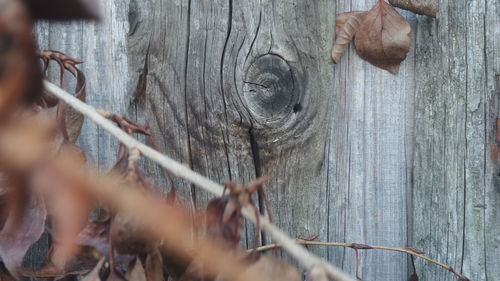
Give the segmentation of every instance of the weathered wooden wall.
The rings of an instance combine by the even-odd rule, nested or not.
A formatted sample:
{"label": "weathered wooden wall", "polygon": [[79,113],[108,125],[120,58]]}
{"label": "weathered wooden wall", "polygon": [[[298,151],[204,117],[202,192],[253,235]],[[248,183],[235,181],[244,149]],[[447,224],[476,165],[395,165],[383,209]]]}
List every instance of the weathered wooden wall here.
{"label": "weathered wooden wall", "polygon": [[[40,23],[36,31],[42,49],[56,49],[85,60],[83,67],[88,79],[89,103],[130,117],[152,127],[163,151],[201,173],[221,183],[233,180],[245,183],[260,175],[268,175],[272,178],[266,188],[276,223],[293,236],[318,234],[321,241],[342,241],[388,245],[414,246],[426,251],[430,256],[453,266],[475,280],[500,280],[500,168],[496,162],[496,121],[500,113],[500,0],[441,0],[439,20],[403,12],[413,27],[411,50],[397,77],[375,68],[359,58],[351,48],[338,65],[332,65],[329,55],[334,35],[335,12],[371,8],[375,0],[192,0],[103,0],[103,22],[99,24],[79,23]],[[361,254],[361,277],[365,280],[406,280],[411,271],[408,258],[402,254],[374,251]],[[93,124],[86,123],[80,142],[92,162],[106,170],[113,162],[116,142]],[[348,272],[354,273],[354,255],[351,249],[311,248]],[[455,280],[450,273],[418,260],[417,267],[422,280]],[[210,198],[207,194],[178,180],[184,196],[200,207]],[[152,164],[145,164],[160,186],[166,185],[159,168]],[[251,247],[253,229],[248,227],[245,243]]]}

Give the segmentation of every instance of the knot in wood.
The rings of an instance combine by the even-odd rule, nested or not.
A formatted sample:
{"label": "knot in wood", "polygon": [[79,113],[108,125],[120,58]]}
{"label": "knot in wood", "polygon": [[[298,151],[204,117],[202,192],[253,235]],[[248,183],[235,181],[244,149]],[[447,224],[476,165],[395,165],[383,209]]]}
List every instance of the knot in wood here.
{"label": "knot in wood", "polygon": [[257,121],[266,122],[279,121],[293,112],[293,107],[296,102],[294,80],[292,71],[288,63],[282,58],[276,55],[271,54],[267,54],[257,58],[249,67],[246,72],[243,96],[247,106],[253,118]]}

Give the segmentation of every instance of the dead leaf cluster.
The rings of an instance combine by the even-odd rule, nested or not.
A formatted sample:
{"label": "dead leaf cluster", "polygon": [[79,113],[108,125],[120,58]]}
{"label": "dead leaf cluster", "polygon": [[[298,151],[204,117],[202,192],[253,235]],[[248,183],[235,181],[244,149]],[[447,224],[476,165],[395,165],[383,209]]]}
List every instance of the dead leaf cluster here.
{"label": "dead leaf cluster", "polygon": [[[205,212],[200,213],[188,209],[177,196],[173,184],[166,198],[153,187],[139,165],[140,151],[119,145],[116,163],[105,176],[90,172],[84,153],[75,143],[81,131],[83,116],[49,94],[44,92],[27,110],[22,107],[5,118],[0,127],[0,151],[1,191],[0,196],[2,216],[0,235],[0,257],[5,267],[2,274],[14,280],[24,277],[75,280],[81,276],[90,281],[134,280],[155,281],[168,280],[242,280],[259,279],[274,280],[279,276],[300,280],[300,276],[295,268],[276,258],[247,252],[239,247],[242,219],[241,208],[251,204],[251,194],[262,188],[266,179],[259,179],[245,187],[232,183],[227,185],[229,193],[210,202]],[[67,71],[75,78],[74,96],[85,101],[85,75],[75,66],[81,62],[56,51],[43,51],[38,54],[45,73],[50,62],[55,61],[60,71],[60,85],[64,87]],[[44,266],[40,268],[24,268],[23,261],[28,250],[45,232],[49,234],[51,243]],[[127,134],[144,134],[155,145],[148,127],[140,125],[122,116],[101,111],[102,115],[113,121]]]}

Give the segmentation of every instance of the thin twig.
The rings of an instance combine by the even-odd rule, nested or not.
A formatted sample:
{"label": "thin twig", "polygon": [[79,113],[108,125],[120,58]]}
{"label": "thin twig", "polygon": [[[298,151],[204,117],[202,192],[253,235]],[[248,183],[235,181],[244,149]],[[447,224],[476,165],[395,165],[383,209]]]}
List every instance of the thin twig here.
{"label": "thin twig", "polygon": [[[382,250],[400,252],[404,253],[420,258],[443,268],[449,271],[461,280],[467,281],[471,280],[465,276],[459,273],[451,266],[440,262],[426,256],[420,251],[416,249],[409,247],[397,247],[383,246],[360,244],[352,243],[330,242],[308,241],[301,239],[296,239],[297,244],[308,245],[322,246],[341,247],[350,248],[356,250]],[[259,247],[254,250],[258,251],[265,251],[282,247],[278,244],[270,244]]]}
{"label": "thin twig", "polygon": [[[172,174],[182,178],[218,196],[222,195],[224,190],[223,186],[195,172],[183,165],[165,155],[158,152],[152,148],[138,141],[114,125],[113,123],[102,116],[91,106],[79,100],[55,85],[45,80],[44,82],[46,90],[62,100],[100,126],[130,149],[136,148],[140,151],[142,155],[156,162],[165,168],[169,170]],[[268,234],[278,243],[307,270],[320,267],[324,268],[329,277],[333,280],[346,281],[353,281],[355,280],[336,267],[330,264],[324,260],[314,255],[298,244],[291,238],[274,225],[266,218],[261,216],[259,219],[262,230]],[[257,218],[253,210],[249,205],[242,209],[242,214],[253,223],[257,223]]]}

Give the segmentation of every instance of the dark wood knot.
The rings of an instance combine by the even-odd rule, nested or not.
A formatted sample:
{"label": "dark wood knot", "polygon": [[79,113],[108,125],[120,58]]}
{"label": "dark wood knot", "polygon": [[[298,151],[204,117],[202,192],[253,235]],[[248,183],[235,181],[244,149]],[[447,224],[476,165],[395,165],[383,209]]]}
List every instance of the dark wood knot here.
{"label": "dark wood knot", "polygon": [[243,96],[247,107],[255,120],[261,122],[274,122],[279,121],[295,112],[294,107],[297,103],[298,99],[295,89],[294,76],[289,64],[279,56],[271,54],[267,54],[257,58],[249,67],[246,72]]}

